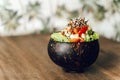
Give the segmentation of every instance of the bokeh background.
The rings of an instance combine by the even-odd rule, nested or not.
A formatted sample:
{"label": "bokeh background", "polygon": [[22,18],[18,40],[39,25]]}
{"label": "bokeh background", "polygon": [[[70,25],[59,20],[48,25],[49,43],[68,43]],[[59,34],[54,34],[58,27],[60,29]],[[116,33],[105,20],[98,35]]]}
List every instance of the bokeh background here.
{"label": "bokeh background", "polygon": [[88,20],[89,20],[89,24],[93,29],[93,30],[97,32],[101,35],[107,38],[112,39],[118,41],[120,41],[120,0],[0,0],[0,36],[17,36],[31,34],[39,34],[52,33],[52,32],[60,30],[66,27],[67,23],[71,18],[84,17]]}

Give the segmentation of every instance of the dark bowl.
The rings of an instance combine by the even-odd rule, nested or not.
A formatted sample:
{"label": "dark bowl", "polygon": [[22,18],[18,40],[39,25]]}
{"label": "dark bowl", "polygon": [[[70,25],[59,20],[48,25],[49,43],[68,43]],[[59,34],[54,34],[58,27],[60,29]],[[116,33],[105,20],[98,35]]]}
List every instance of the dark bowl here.
{"label": "dark bowl", "polygon": [[50,39],[48,46],[48,53],[51,60],[56,64],[60,66],[66,71],[82,71],[84,70],[95,62],[98,56],[99,52],[99,44],[98,40],[96,40],[89,42],[61,42],[55,41],[52,39]]}

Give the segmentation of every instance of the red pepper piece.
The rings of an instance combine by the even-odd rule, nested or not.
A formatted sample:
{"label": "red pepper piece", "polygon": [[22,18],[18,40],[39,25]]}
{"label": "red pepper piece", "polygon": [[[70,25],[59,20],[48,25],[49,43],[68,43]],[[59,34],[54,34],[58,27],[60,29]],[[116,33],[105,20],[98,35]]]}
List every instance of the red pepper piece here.
{"label": "red pepper piece", "polygon": [[85,25],[80,29],[79,34],[81,37],[82,33],[85,33],[87,31],[88,27],[89,26]]}

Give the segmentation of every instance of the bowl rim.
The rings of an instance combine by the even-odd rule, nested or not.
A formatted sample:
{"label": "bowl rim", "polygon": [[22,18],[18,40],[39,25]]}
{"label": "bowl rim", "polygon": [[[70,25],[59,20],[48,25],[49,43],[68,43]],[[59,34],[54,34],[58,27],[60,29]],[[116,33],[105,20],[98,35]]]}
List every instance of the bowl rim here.
{"label": "bowl rim", "polygon": [[84,42],[66,42],[56,41],[52,38],[51,37],[49,41],[51,41],[59,43],[70,43],[68,44],[73,43],[89,43],[97,41],[99,42],[99,39],[93,40],[94,41]]}
{"label": "bowl rim", "polygon": [[[50,40],[55,41],[53,42],[64,43],[89,43],[97,41],[99,42],[99,39],[96,39],[92,41],[86,42],[66,42],[56,41],[52,38],[50,36]],[[61,31],[59,31],[54,32],[57,33]]]}

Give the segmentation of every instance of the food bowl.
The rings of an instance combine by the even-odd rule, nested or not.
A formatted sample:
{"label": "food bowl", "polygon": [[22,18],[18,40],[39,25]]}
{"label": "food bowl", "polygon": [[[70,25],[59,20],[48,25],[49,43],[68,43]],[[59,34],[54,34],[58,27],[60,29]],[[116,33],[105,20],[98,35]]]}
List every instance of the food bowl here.
{"label": "food bowl", "polygon": [[64,42],[54,41],[51,37],[48,44],[48,53],[51,60],[56,64],[61,67],[66,71],[68,72],[71,71],[78,71],[76,72],[84,71],[84,70],[95,62],[98,56],[99,52],[99,41],[97,40],[92,41],[88,42]]}

